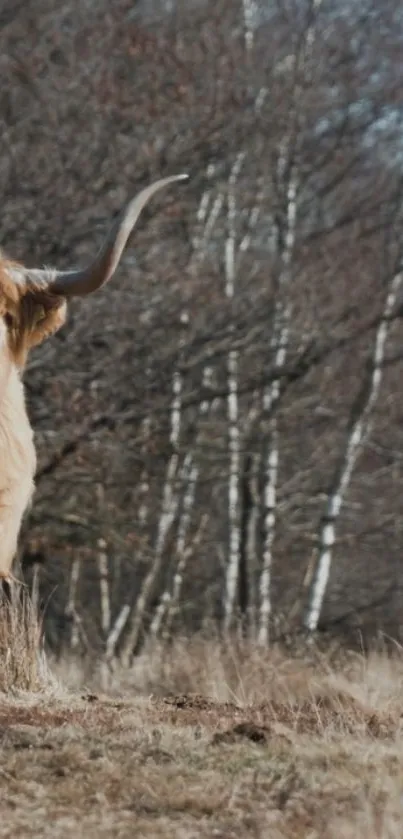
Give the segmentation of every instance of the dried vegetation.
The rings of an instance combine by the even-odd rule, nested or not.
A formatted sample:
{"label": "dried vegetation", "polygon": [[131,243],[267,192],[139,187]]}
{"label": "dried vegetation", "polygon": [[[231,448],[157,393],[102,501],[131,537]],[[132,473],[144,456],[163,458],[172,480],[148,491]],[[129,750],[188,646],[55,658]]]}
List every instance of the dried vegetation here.
{"label": "dried vegetation", "polygon": [[[311,654],[294,660],[277,651],[265,652],[241,644],[226,645],[201,639],[179,641],[168,649],[150,649],[129,673],[115,671],[111,690],[120,697],[99,693],[94,685],[63,689],[40,678],[33,664],[38,660],[38,646],[23,647],[17,632],[10,659],[22,658],[21,672],[33,675],[18,683],[30,691],[13,690],[0,696],[0,792],[2,803],[1,837],[64,837],[67,829],[78,837],[194,837],[308,839],[393,839],[399,835],[403,809],[401,790],[403,767],[402,710],[403,665],[398,649],[394,656],[377,651],[367,657],[350,655],[335,666],[328,657],[311,650]],[[73,665],[59,662],[59,675],[72,679]],[[79,666],[76,662],[75,685],[79,684]],[[26,599],[20,608],[27,612]]]}

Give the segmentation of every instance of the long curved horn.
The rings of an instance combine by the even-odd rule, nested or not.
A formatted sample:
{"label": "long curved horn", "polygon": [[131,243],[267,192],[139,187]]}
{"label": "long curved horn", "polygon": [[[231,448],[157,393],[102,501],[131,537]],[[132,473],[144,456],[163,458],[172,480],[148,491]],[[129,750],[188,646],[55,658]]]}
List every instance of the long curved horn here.
{"label": "long curved horn", "polygon": [[[188,180],[188,174],[181,174],[160,179],[140,192],[123,210],[111,228],[104,243],[94,260],[86,268],[74,270],[50,272],[45,269],[42,275],[50,280],[47,286],[49,291],[66,297],[87,295],[102,287],[113,275],[117,267],[128,239],[137,220],[143,208],[153,195],[162,188],[175,182]],[[36,270],[32,273],[39,279],[42,272]]]}

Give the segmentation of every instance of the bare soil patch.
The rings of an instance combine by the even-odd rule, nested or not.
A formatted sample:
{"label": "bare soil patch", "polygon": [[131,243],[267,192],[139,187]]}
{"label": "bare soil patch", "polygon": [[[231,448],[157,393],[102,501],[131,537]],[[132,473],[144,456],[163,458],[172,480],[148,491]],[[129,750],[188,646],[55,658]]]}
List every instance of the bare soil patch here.
{"label": "bare soil patch", "polygon": [[392,737],[401,729],[403,714],[397,707],[393,711],[379,710],[375,711],[352,696],[335,690],[333,694],[315,695],[309,700],[283,702],[273,701],[252,704],[242,707],[230,702],[217,702],[196,694],[170,696],[152,701],[155,719],[164,720],[173,725],[202,725],[214,731],[221,731],[230,721],[236,724],[269,729],[277,724],[297,733],[319,735],[326,730],[335,733],[356,733],[360,730],[378,738]]}

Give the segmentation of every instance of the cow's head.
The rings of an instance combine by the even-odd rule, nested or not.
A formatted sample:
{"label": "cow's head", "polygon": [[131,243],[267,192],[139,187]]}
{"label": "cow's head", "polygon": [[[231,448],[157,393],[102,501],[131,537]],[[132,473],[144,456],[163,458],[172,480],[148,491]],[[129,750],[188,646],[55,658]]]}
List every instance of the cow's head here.
{"label": "cow's head", "polygon": [[66,313],[66,300],[71,297],[88,295],[102,287],[111,278],[117,267],[127,241],[142,210],[151,197],[160,189],[175,182],[186,180],[189,176],[182,174],[161,179],[141,191],[124,209],[113,225],[97,256],[86,268],[67,271],[60,271],[52,269],[30,269],[18,263],[4,259],[0,259],[0,344],[7,344],[13,361],[21,368],[24,366],[29,350],[59,329],[65,321]]}

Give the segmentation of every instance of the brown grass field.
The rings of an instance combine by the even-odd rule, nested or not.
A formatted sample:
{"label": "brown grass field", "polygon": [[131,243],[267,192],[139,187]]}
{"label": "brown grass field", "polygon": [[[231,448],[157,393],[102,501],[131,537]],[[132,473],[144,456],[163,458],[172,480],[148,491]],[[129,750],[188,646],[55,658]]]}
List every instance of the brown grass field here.
{"label": "brown grass field", "polygon": [[111,673],[108,691],[96,689],[101,674],[92,674],[90,687],[84,686],[82,672],[75,662],[58,662],[51,672],[34,651],[33,617],[28,612],[22,620],[4,622],[0,640],[0,761],[1,837],[106,837],[158,839],[249,839],[396,839],[403,835],[403,764],[402,713],[403,659],[398,648],[394,657],[381,651],[365,657],[352,654],[336,667],[319,652],[297,661],[274,650],[267,652],[243,644],[225,645],[201,639],[177,641],[168,651],[158,648],[144,652],[130,673]]}

